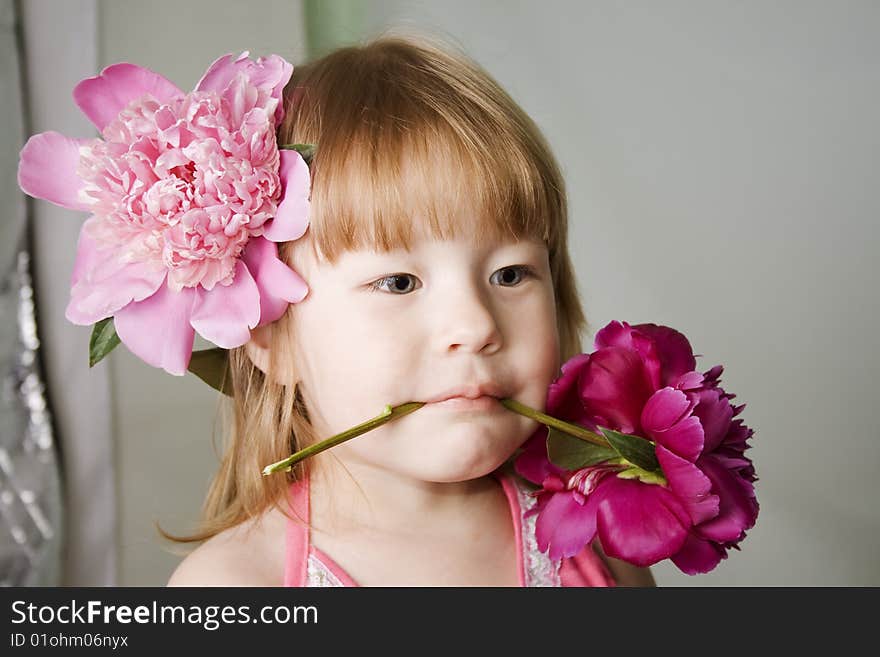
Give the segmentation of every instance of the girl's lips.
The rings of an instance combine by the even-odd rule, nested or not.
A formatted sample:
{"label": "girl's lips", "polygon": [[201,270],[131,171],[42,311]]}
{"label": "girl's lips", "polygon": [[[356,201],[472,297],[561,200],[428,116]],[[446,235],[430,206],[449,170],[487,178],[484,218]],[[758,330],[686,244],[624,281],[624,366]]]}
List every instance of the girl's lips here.
{"label": "girl's lips", "polygon": [[485,395],[472,399],[464,397],[453,397],[443,401],[430,403],[429,406],[452,410],[456,410],[463,411],[468,410],[491,411],[497,410],[503,408],[498,399],[489,395]]}

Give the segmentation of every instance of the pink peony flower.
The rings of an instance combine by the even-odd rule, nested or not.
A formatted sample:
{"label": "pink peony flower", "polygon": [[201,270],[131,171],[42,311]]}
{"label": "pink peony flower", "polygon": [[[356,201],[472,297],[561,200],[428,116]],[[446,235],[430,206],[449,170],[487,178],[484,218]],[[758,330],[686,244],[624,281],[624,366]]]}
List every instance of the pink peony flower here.
{"label": "pink peony flower", "polygon": [[688,341],[682,334],[667,327],[650,324],[633,325],[612,321],[596,335],[594,353],[574,356],[562,368],[561,376],[548,389],[547,414],[600,433],[602,427],[647,438],[655,443],[655,451],[665,482],[617,458],[569,472],[547,459],[547,427],[541,427],[527,442],[515,465],[518,474],[539,485],[536,530],[539,547],[555,559],[574,555],[597,536],[606,554],[645,567],[668,557],[688,575],[710,571],[740,542],[756,520],[758,509],[753,484],[756,479],[751,461],[743,455],[753,431],[734,418],[745,406],[733,407],[728,400],[735,398],[718,386],[723,368],[719,365],[702,374],[695,371],[695,359]]}
{"label": "pink peony flower", "polygon": [[74,90],[74,101],[102,133],[102,139],[71,139],[53,131],[31,136],[21,153],[18,181],[27,194],[67,208],[91,212],[80,233],[66,316],[74,324],[89,325],[112,315],[120,340],[145,361],[178,376],[186,373],[196,332],[220,347],[232,348],[248,342],[251,329],[279,318],[288,304],[303,300],[309,288],[299,275],[278,259],[277,242],[299,239],[308,228],[309,169],[297,151],[277,149],[276,129],[283,116],[282,91],[294,69],[278,55],[250,61],[247,51],[234,60],[230,54],[216,60],[189,95],[155,72],[125,62],[109,66],[99,76],[81,81]]}

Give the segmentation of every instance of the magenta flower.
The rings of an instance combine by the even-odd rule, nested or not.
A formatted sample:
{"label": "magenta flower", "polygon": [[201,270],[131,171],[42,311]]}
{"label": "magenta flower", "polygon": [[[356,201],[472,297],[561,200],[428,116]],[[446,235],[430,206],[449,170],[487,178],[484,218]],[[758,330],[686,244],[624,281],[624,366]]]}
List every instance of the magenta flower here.
{"label": "magenta flower", "polygon": [[230,54],[216,60],[188,95],[159,74],[127,62],[109,66],[98,76],[81,81],[74,90],[75,102],[102,134],[103,139],[73,139],[51,131],[32,136],[21,152],[18,181],[24,192],[64,207],[91,212],[80,233],[66,318],[75,324],[89,325],[112,316],[119,339],[144,361],[177,375],[185,374],[191,356],[195,332],[222,348],[232,348],[248,342],[251,329],[279,318],[288,305],[304,298],[309,288],[299,275],[279,259],[276,243],[301,238],[308,226],[310,179],[307,165],[298,152],[278,149],[275,130],[283,117],[282,91],[294,68],[277,55],[250,61],[247,51],[234,60]]}
{"label": "magenta flower", "polygon": [[601,434],[602,427],[652,440],[662,476],[636,467],[620,458],[611,458],[570,471],[558,466],[548,459],[546,426],[539,429],[526,444],[515,465],[520,475],[539,485],[536,530],[539,547],[555,559],[574,555],[597,536],[606,554],[644,567],[669,558],[688,575],[710,571],[742,540],[757,518],[758,506],[753,485],[756,479],[752,463],[744,454],[752,431],[737,418],[744,406],[733,407],[728,400],[735,398],[718,386],[723,368],[719,365],[700,375],[688,339],[671,328],[650,324],[633,325],[612,321],[596,335],[594,353],[574,356],[562,368],[561,376],[548,389],[547,414]]}

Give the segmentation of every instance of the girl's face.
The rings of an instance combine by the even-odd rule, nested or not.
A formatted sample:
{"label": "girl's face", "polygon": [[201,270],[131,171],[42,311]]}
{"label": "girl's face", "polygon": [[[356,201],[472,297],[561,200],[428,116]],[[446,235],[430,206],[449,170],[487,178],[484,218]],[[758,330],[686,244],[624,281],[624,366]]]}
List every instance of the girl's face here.
{"label": "girl's face", "polygon": [[[543,411],[549,384],[557,377],[560,361],[554,294],[546,245],[528,241],[478,244],[464,239],[442,242],[422,237],[412,249],[381,253],[369,251],[346,252],[333,265],[315,260],[310,254],[292,263],[311,288],[307,298],[291,307],[298,381],[313,424],[322,440],[380,414],[387,403],[394,406],[411,401],[426,401],[461,386],[490,383],[498,388],[500,398],[509,397]],[[447,404],[430,404],[330,450],[345,464],[381,469],[423,481],[454,482],[482,477],[501,465],[539,426],[537,422],[509,411],[496,402],[488,411]]]}

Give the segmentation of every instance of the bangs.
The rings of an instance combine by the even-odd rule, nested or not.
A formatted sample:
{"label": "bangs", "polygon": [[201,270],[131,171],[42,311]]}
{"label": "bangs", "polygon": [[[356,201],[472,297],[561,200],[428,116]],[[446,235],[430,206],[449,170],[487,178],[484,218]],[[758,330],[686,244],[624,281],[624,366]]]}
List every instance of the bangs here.
{"label": "bangs", "polygon": [[324,157],[316,163],[311,205],[315,220],[311,227],[316,245],[332,262],[341,251],[366,249],[381,252],[399,248],[409,250],[414,241],[422,237],[440,240],[463,238],[488,241],[529,238],[549,243],[552,222],[549,201],[541,191],[546,188],[537,171],[525,161],[521,152],[513,151],[490,134],[474,134],[469,146],[447,126],[443,126],[446,135],[422,126],[409,132],[381,130],[369,135],[353,135],[348,147],[323,152]]}
{"label": "bangs", "polygon": [[[487,89],[484,74],[444,76],[441,66],[433,70],[422,61],[409,63],[403,53],[389,53],[387,44],[384,52],[354,57],[312,70],[307,65],[295,85],[290,121],[281,143],[316,143],[317,148],[310,166],[312,181],[309,231],[315,248],[333,263],[344,251],[361,250],[384,252],[401,248],[409,250],[419,238],[442,240],[464,238],[490,242],[527,239],[543,242],[554,252],[565,223],[564,193],[560,176],[545,144],[536,138],[530,121],[497,86]],[[345,49],[334,56],[345,59]]]}

